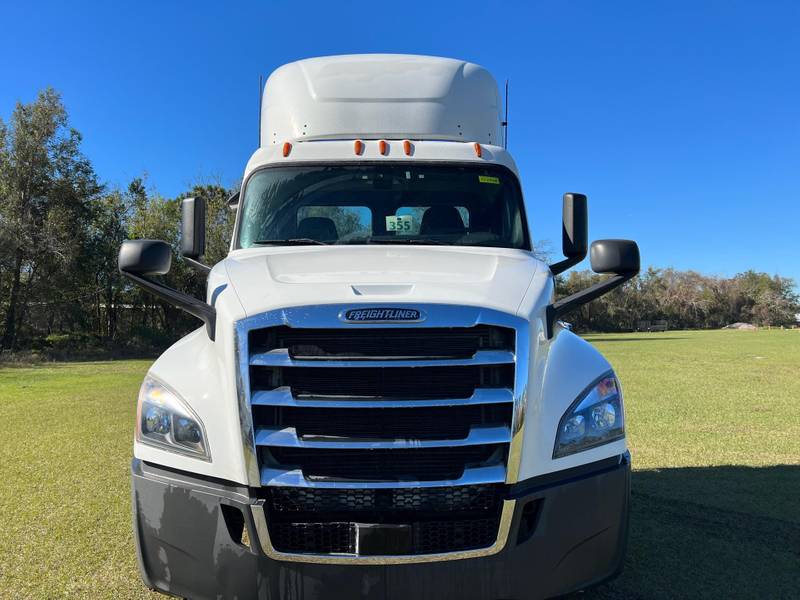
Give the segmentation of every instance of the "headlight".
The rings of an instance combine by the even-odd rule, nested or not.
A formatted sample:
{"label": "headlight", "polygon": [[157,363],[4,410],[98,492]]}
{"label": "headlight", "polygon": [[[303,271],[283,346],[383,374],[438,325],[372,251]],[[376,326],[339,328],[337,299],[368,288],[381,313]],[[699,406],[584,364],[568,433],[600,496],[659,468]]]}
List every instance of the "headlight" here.
{"label": "headlight", "polygon": [[141,387],[138,400],[136,434],[137,441],[206,460],[211,460],[203,425],[199,418],[178,395],[153,377],[147,375]]}
{"label": "headlight", "polygon": [[624,438],[624,418],[622,397],[619,384],[612,372],[600,379],[569,408],[559,423],[553,457],[558,458]]}

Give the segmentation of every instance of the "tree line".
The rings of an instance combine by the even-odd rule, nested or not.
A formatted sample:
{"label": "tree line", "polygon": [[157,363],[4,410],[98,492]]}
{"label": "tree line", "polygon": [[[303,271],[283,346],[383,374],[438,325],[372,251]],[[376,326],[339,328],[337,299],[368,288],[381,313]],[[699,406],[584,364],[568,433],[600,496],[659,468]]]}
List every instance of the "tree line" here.
{"label": "tree line", "polygon": [[[166,198],[148,189],[145,178],[135,178],[122,190],[101,183],[90,161],[81,151],[81,134],[71,126],[59,93],[48,87],[31,104],[17,103],[7,123],[0,119],[0,350],[7,352],[26,350],[57,356],[67,356],[133,352],[160,349],[198,325],[193,318],[129,284],[117,271],[117,252],[124,238],[163,239],[178,247],[181,198],[202,195],[208,203],[207,261],[212,264],[226,256],[235,217],[225,204],[232,191],[217,183],[196,184],[174,198]],[[749,271],[729,279],[667,269],[650,269],[625,286],[569,316],[578,330],[614,331],[635,329],[639,320],[667,319],[672,327],[719,327],[738,320],[765,325],[789,325],[800,308],[792,280]],[[184,263],[176,253],[167,281],[173,286],[203,297],[204,277]],[[557,289],[560,296],[585,287],[600,277],[587,271],[559,277]]]}
{"label": "tree line", "polygon": [[[117,271],[117,253],[124,238],[165,239],[177,249],[179,237],[180,202],[183,197],[203,196],[208,202],[207,258],[211,261],[221,260],[227,252],[234,215],[225,204],[232,191],[218,184],[197,184],[175,198],[166,198],[148,190],[144,178],[136,178],[123,190],[102,185],[89,159],[81,151],[81,134],[71,127],[59,93],[48,87],[31,104],[18,103],[7,124],[0,119],[0,347],[1,351],[32,350],[61,356],[99,354],[161,348],[196,326],[195,319],[131,285]],[[171,285],[202,296],[205,288],[202,276],[187,266],[176,254],[168,279]]]}
{"label": "tree line", "polygon": [[[692,271],[681,271],[670,268],[659,269],[651,267],[622,286],[564,317],[579,331],[632,331],[646,328],[646,324],[664,320],[669,329],[698,329],[719,328],[738,323],[746,323],[758,326],[792,326],[796,324],[796,315],[800,310],[794,280],[748,270],[729,278],[705,275]],[[561,296],[577,292],[601,280],[602,276],[586,271],[577,271],[558,277],[557,293]]]}

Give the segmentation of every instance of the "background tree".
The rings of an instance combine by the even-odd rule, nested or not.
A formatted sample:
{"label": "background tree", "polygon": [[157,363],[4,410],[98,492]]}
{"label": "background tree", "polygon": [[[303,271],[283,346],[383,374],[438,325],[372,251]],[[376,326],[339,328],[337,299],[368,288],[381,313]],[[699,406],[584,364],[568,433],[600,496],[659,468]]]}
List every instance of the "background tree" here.
{"label": "background tree", "polygon": [[[88,219],[91,200],[102,191],[89,161],[80,153],[80,133],[69,127],[66,113],[58,93],[48,87],[30,104],[18,103],[12,114],[9,126],[3,125],[0,152],[0,220],[3,226],[3,252],[9,275],[8,294],[4,309],[4,328],[0,348],[14,348],[20,328],[25,321],[31,298],[37,295],[43,303],[55,297],[73,281],[69,269],[79,256],[85,232],[82,226]],[[59,315],[74,323],[81,318],[79,311],[70,310],[68,315]],[[55,320],[51,313],[50,324]]]}

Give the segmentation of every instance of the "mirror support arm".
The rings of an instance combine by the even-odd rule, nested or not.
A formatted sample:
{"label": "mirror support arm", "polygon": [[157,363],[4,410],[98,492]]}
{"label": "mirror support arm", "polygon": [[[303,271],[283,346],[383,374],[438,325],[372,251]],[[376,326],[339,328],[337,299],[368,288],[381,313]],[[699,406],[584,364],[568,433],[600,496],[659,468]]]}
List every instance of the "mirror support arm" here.
{"label": "mirror support arm", "polygon": [[207,334],[213,342],[215,338],[216,310],[205,302],[143,276],[132,273],[124,270],[120,270],[123,276],[127,277],[135,284],[165,301],[177,307],[202,320],[206,325]]}
{"label": "mirror support arm", "polygon": [[581,256],[575,256],[567,258],[551,265],[549,267],[553,275],[555,276],[567,270],[573,266],[581,262],[585,258],[586,254],[585,253]]}
{"label": "mirror support arm", "polygon": [[196,260],[187,256],[182,256],[183,260],[190,266],[194,269],[204,274],[208,275],[211,271],[212,267],[206,264]]}
{"label": "mirror support arm", "polygon": [[551,339],[554,332],[554,324],[560,317],[589,302],[598,298],[623,284],[637,275],[638,271],[633,273],[616,274],[609,279],[595,284],[583,290],[561,299],[546,307],[546,331],[547,339]]}

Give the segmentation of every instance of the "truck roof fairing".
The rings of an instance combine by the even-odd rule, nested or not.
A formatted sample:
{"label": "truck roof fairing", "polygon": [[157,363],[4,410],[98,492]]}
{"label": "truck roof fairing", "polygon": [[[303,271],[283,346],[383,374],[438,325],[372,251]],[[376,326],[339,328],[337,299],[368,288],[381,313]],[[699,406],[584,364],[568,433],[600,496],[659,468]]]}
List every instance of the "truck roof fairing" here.
{"label": "truck roof fairing", "polygon": [[312,58],[287,64],[274,71],[268,79],[263,92],[260,139],[261,147],[283,144],[287,141],[301,141],[343,139],[396,139],[466,141],[498,146],[501,142],[500,100],[496,81],[487,70],[475,64],[455,59],[410,55],[366,54]]}

